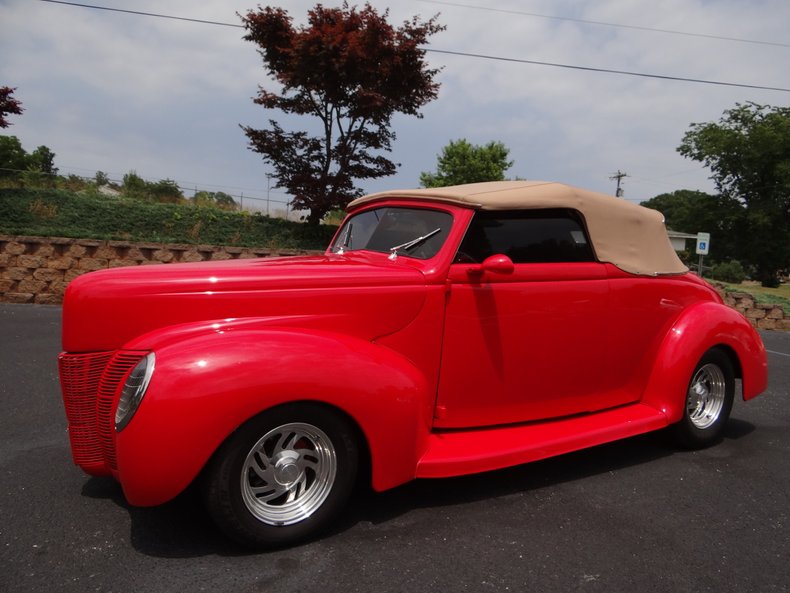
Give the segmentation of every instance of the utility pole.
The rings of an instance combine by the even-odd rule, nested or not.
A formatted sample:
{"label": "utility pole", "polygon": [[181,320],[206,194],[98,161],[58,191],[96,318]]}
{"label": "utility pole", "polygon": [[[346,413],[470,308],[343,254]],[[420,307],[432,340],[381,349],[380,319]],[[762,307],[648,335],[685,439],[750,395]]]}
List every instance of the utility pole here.
{"label": "utility pole", "polygon": [[626,172],[622,172],[618,169],[617,173],[609,177],[610,180],[616,180],[617,184],[615,196],[619,198],[624,196],[624,192],[621,188],[621,180],[628,176]]}
{"label": "utility pole", "polygon": [[274,174],[268,173],[265,174],[265,175],[267,179],[267,196],[266,200],[267,202],[266,211],[266,215],[269,216],[270,191],[270,182],[273,175]]}

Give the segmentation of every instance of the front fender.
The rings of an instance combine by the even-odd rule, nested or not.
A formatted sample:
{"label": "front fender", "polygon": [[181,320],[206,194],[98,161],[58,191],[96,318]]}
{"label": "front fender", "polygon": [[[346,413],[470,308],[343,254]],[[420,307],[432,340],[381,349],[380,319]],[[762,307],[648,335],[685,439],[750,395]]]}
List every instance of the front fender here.
{"label": "front fender", "polygon": [[382,491],[414,478],[416,464],[426,446],[432,402],[424,376],[410,363],[394,351],[357,338],[320,331],[283,328],[228,327],[216,324],[204,332],[178,330],[183,339],[169,339],[165,336],[155,340],[156,369],[142,403],[127,427],[115,436],[119,478],[129,503],[141,506],[158,505],[174,497],[194,480],[219,445],[239,426],[265,409],[284,403],[298,401],[322,402],[343,411],[359,425],[371,453],[373,487]]}
{"label": "front fender", "polygon": [[720,303],[704,302],[688,308],[681,314],[668,332],[661,345],[641,401],[662,411],[667,417],[669,424],[682,420],[687,388],[695,367],[706,351],[716,346],[728,348],[735,355],[742,374],[743,398],[748,400],[763,392],[767,387],[767,356],[760,336],[742,315],[733,309]]}

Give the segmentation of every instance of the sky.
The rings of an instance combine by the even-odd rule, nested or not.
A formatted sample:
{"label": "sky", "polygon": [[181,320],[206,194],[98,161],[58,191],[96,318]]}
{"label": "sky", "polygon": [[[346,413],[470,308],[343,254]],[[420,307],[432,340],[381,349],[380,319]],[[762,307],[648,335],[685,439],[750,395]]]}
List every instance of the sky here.
{"label": "sky", "polygon": [[[263,128],[271,117],[294,129],[309,125],[252,104],[259,85],[273,89],[254,44],[243,40],[244,29],[134,15],[31,0],[0,0],[0,86],[12,86],[26,111],[1,133],[18,137],[28,152],[44,144],[56,154],[55,163],[61,173],[91,177],[100,169],[116,181],[132,170],[147,180],[172,179],[187,190],[225,191],[258,210],[284,208],[289,196],[266,177],[272,170],[248,145],[240,125]],[[423,118],[396,116],[392,123],[397,136],[390,158],[401,165],[394,176],[357,182],[365,192],[418,187],[420,171],[435,171],[437,156],[450,141],[464,138],[476,145],[498,140],[508,146],[513,163],[506,176],[561,182],[613,195],[613,175],[622,170],[624,198],[636,202],[679,189],[715,191],[707,169],[675,151],[692,122],[718,121],[725,110],[745,102],[790,106],[790,92],[723,86],[611,74],[430,52],[426,58],[431,67],[441,68],[439,98],[422,109]],[[785,0],[595,0],[463,0],[443,2],[423,0],[370,0],[371,5],[397,25],[417,14],[425,21],[436,14],[446,30],[430,38],[429,49],[713,81],[790,89],[790,3]],[[259,6],[250,0],[86,0],[85,4],[237,24],[239,16]],[[314,2],[296,0],[279,4],[301,25]]]}

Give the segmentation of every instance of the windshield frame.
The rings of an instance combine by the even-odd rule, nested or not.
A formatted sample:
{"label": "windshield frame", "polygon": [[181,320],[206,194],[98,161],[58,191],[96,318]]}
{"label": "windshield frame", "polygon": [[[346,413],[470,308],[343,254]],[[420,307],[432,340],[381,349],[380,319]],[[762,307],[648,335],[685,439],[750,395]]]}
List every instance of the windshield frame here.
{"label": "windshield frame", "polygon": [[[394,260],[403,257],[419,261],[432,260],[444,251],[456,223],[455,208],[437,207],[431,204],[404,203],[387,201],[374,203],[367,207],[354,210],[345,219],[327,248],[327,253],[341,255],[352,253],[367,252],[385,255]],[[384,217],[393,211],[408,212],[416,214],[427,212],[439,215],[415,219],[414,230],[400,230],[393,234],[379,228]],[[382,218],[377,220],[374,226],[365,237],[364,247],[353,247],[354,225],[362,222],[359,216],[368,216],[377,210],[381,213]],[[392,238],[377,246],[371,246],[371,241],[377,233]],[[413,251],[406,249],[399,249],[396,253],[396,257],[392,257],[394,248],[418,240]],[[383,238],[379,236],[374,238],[380,242]],[[432,236],[422,238],[428,233]]]}

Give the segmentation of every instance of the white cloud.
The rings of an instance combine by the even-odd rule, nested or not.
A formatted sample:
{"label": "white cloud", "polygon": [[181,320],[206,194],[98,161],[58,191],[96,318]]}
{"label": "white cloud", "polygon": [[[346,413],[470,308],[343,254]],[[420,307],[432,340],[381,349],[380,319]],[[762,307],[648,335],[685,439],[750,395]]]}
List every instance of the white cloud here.
{"label": "white cloud", "polygon": [[[56,163],[63,171],[91,175],[97,168],[119,176],[131,169],[150,179],[171,177],[190,186],[223,188],[261,198],[266,193],[265,167],[260,157],[249,151],[239,124],[262,127],[270,116],[250,100],[266,77],[254,45],[242,40],[243,29],[168,20],[22,0],[5,0],[0,6],[0,84],[14,86],[27,111],[3,132],[17,135],[28,149],[44,143],[57,154]],[[711,190],[706,171],[674,152],[691,122],[714,120],[740,100],[787,106],[790,94],[602,74],[430,53],[430,64],[442,67],[440,99],[424,108],[425,119],[395,118],[397,137],[392,159],[403,164],[396,177],[363,183],[366,190],[416,186],[420,172],[434,168],[436,154],[451,140],[465,137],[476,144],[498,139],[511,148],[512,175],[565,181],[605,192],[614,190],[608,177],[619,168],[631,174],[624,185],[631,200],[681,188]],[[399,23],[417,13],[426,19],[438,12],[447,29],[432,40],[432,48],[533,60],[790,88],[789,48],[709,39],[462,8],[412,0],[372,1],[381,12],[389,5],[392,21]],[[768,41],[783,41],[790,16],[790,4],[780,0],[754,2],[682,0],[648,3],[635,0],[605,0],[584,4],[569,0],[524,2],[502,0],[492,3],[474,2],[492,8]],[[188,1],[100,0],[104,6],[233,23],[257,3],[237,0]],[[301,23],[313,1],[288,1],[287,10]]]}

